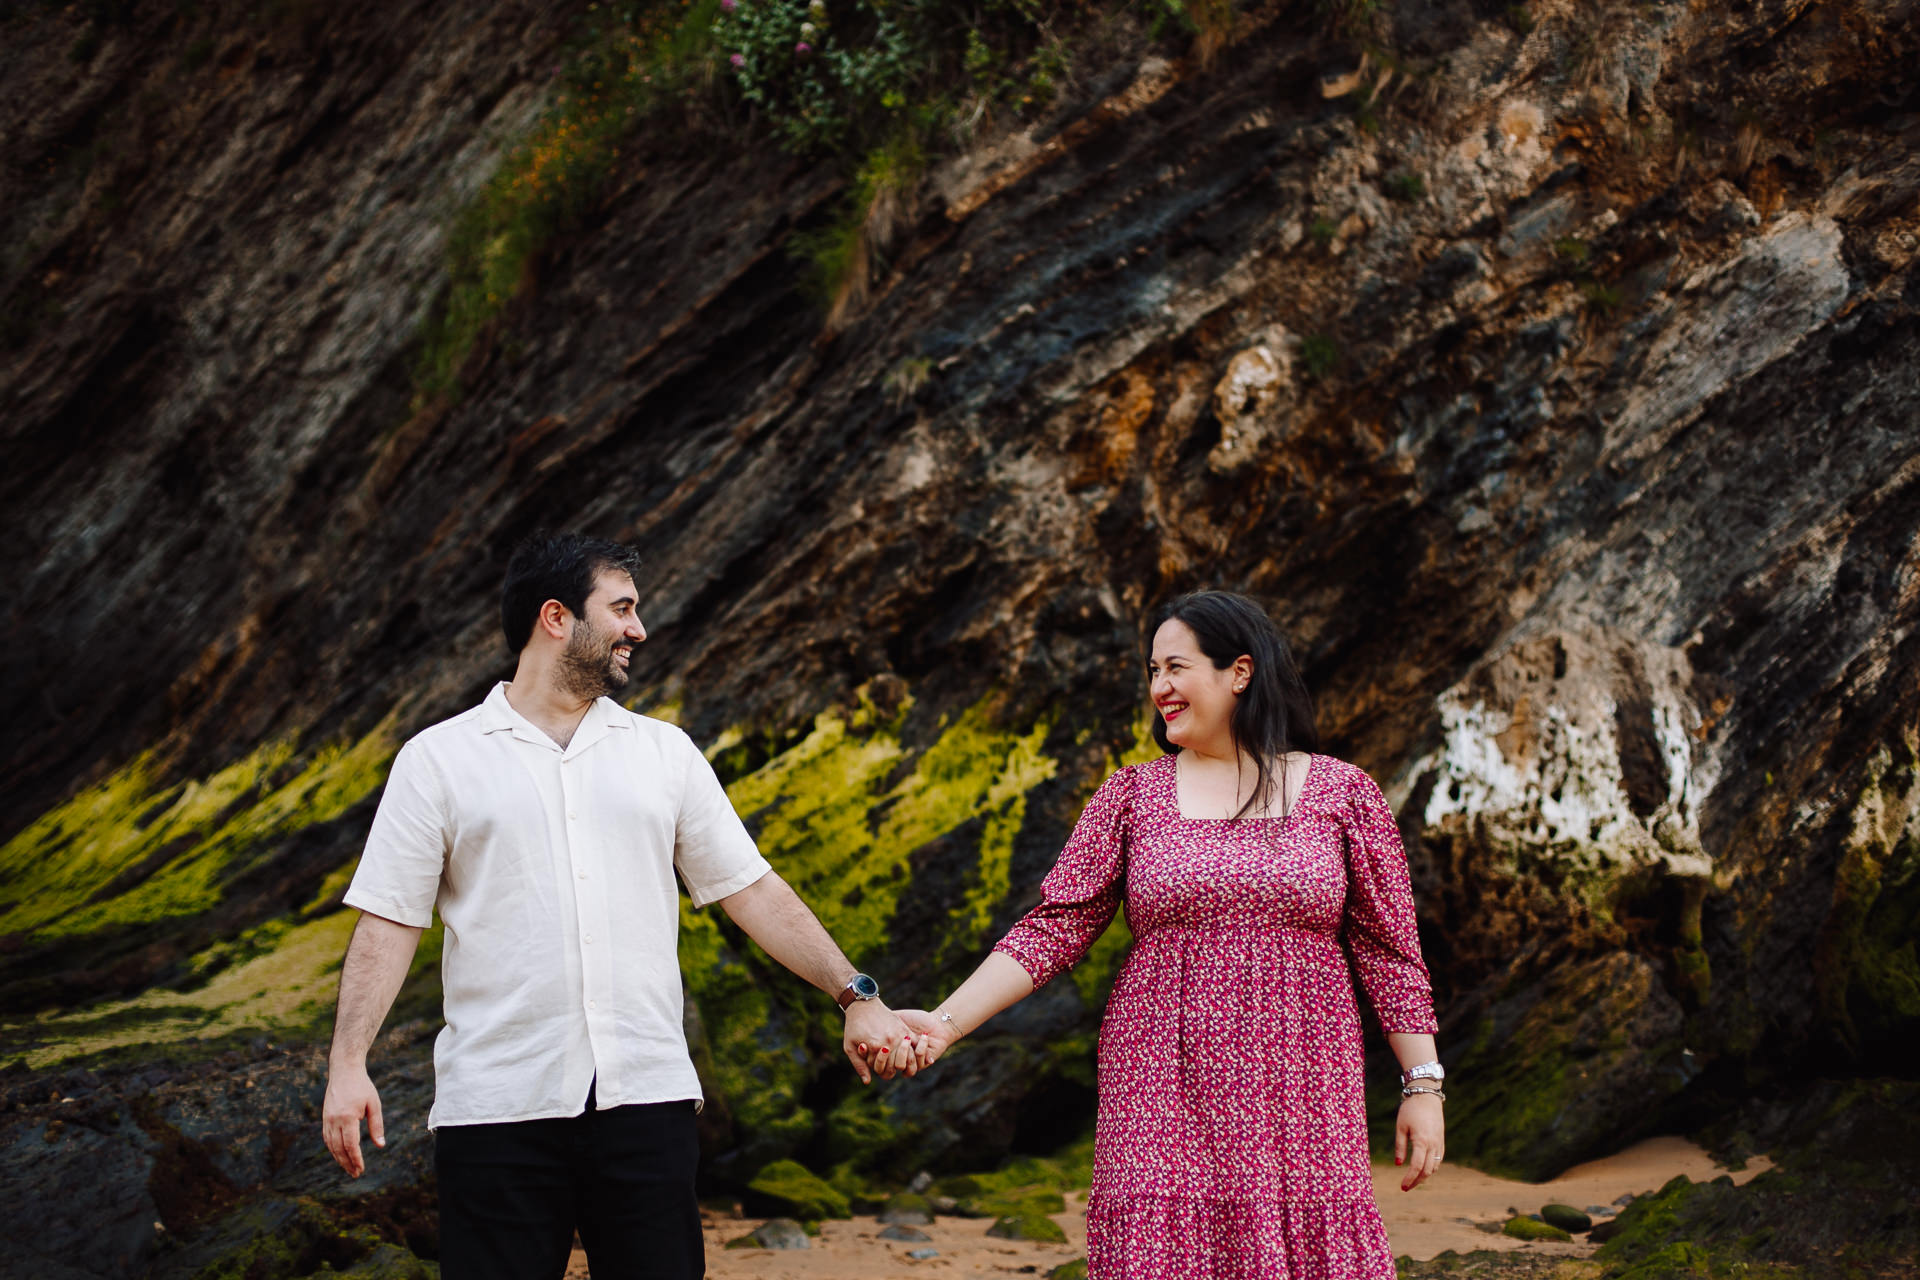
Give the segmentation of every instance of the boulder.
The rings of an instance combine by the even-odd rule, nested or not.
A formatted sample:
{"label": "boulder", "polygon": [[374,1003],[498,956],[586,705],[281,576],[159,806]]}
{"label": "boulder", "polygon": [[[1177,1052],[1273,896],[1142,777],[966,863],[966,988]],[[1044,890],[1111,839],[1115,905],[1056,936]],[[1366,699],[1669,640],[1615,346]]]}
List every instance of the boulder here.
{"label": "boulder", "polygon": [[748,1211],[757,1214],[768,1214],[815,1222],[830,1218],[843,1219],[851,1216],[851,1208],[845,1195],[794,1160],[780,1160],[767,1165],[749,1183],[743,1201]]}
{"label": "boulder", "polygon": [[924,1196],[911,1193],[900,1193],[890,1198],[878,1216],[880,1223],[920,1226],[931,1224],[933,1218],[932,1207]]}
{"label": "boulder", "polygon": [[1549,1241],[1570,1242],[1572,1238],[1568,1232],[1550,1223],[1523,1216],[1517,1216],[1508,1220],[1502,1229],[1504,1235],[1525,1241]]}
{"label": "boulder", "polygon": [[753,1248],[775,1250],[795,1250],[811,1248],[811,1242],[804,1227],[798,1222],[784,1218],[775,1218],[764,1223],[752,1232],[728,1242],[725,1247],[729,1249],[742,1249]]}
{"label": "boulder", "polygon": [[1051,1218],[1041,1213],[1029,1211],[1000,1217],[985,1233],[990,1237],[1012,1240],[1063,1243],[1066,1239],[1064,1232]]}
{"label": "boulder", "polygon": [[1570,1233],[1582,1233],[1590,1231],[1594,1224],[1592,1218],[1586,1213],[1572,1206],[1558,1203],[1550,1203],[1541,1207],[1539,1217],[1547,1223]]}

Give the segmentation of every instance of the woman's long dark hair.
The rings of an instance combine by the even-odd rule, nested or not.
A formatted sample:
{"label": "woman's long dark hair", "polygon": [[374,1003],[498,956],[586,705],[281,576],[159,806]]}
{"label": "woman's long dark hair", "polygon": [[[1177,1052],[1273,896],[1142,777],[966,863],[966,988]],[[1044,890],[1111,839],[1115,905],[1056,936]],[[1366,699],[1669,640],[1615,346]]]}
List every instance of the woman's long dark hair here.
{"label": "woman's long dark hair", "polygon": [[[1243,655],[1250,657],[1253,669],[1230,720],[1230,733],[1236,749],[1252,755],[1257,768],[1257,783],[1253,794],[1235,815],[1235,820],[1267,804],[1269,790],[1281,787],[1273,777],[1274,763],[1290,751],[1315,752],[1319,746],[1310,698],[1283,635],[1263,608],[1247,597],[1230,592],[1209,590],[1182,595],[1160,608],[1154,620],[1153,634],[1168,621],[1179,619],[1194,632],[1202,651],[1217,669],[1225,669]],[[1178,752],[1167,736],[1165,721],[1156,707],[1152,727],[1154,738],[1165,752]]]}

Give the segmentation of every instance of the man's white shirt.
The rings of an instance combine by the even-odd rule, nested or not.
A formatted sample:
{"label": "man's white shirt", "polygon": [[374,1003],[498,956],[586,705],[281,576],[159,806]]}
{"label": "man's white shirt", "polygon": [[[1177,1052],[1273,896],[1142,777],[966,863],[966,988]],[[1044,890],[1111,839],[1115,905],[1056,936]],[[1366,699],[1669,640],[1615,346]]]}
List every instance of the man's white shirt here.
{"label": "man's white shirt", "polygon": [[750,886],[771,869],[738,818],[710,765],[682,729],[626,711],[606,697],[592,703],[565,750],[512,708],[503,682],[478,707],[420,732],[399,751],[345,903],[410,927],[426,927],[436,908],[446,928],[442,964],[446,1024],[435,1044],[436,1094],[429,1127],[577,1116],[594,1079],[597,1107],[702,1098],[684,1038],[677,944],[679,909],[676,869],[698,907]]}

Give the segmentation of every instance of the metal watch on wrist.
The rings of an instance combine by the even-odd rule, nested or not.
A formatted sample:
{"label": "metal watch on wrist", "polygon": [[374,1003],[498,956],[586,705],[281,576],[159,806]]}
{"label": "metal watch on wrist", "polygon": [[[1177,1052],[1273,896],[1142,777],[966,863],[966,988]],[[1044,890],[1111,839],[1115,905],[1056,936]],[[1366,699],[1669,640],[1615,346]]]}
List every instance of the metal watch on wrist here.
{"label": "metal watch on wrist", "polygon": [[1445,1069],[1437,1060],[1416,1065],[1403,1071],[1400,1076],[1400,1081],[1404,1089],[1416,1080],[1426,1079],[1439,1083],[1445,1081]]}
{"label": "metal watch on wrist", "polygon": [[847,1009],[856,1001],[864,1001],[876,999],[879,994],[879,987],[873,978],[863,973],[855,973],[847,983],[835,996],[837,1003],[843,1011]]}

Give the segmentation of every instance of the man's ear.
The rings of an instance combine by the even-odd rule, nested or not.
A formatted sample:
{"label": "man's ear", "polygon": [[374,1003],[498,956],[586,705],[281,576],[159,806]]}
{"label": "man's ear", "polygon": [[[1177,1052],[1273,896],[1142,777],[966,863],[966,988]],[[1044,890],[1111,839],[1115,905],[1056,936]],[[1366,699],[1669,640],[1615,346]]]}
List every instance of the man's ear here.
{"label": "man's ear", "polygon": [[568,624],[573,615],[569,609],[557,600],[549,599],[541,607],[537,619],[540,629],[553,638],[563,640],[568,639]]}

